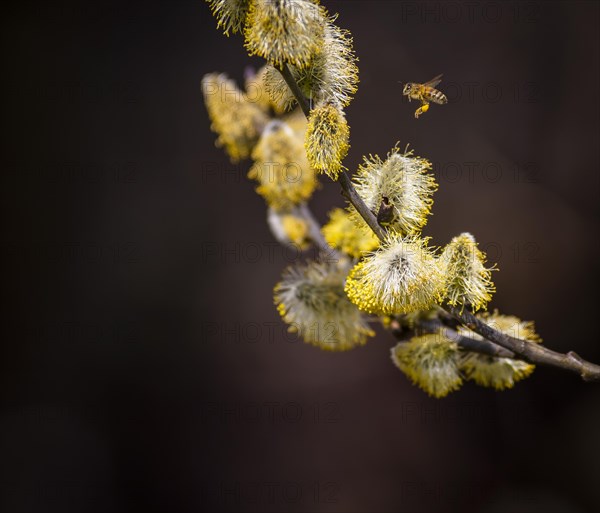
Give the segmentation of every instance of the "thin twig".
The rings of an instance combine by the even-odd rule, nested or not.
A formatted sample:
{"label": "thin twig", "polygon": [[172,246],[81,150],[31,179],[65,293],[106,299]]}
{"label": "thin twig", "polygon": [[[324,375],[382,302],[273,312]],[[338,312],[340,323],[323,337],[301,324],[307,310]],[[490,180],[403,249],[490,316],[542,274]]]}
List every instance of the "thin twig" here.
{"label": "thin twig", "polygon": [[473,352],[495,357],[517,359],[517,355],[513,352],[495,344],[485,339],[480,340],[460,335],[446,328],[443,332],[446,337],[455,342],[463,349]]}
{"label": "thin twig", "polygon": [[310,108],[308,100],[305,97],[291,73],[291,72],[287,64],[283,63],[280,67],[277,68],[283,77],[286,83],[292,92],[305,116],[308,118],[310,114]]}
{"label": "thin twig", "polygon": [[587,361],[572,351],[566,354],[559,353],[549,349],[543,345],[509,336],[494,329],[466,310],[462,311],[454,307],[447,307],[446,311],[466,327],[485,338],[513,352],[522,359],[530,363],[551,366],[578,373],[586,381],[600,381],[600,366]]}
{"label": "thin twig", "polygon": [[363,218],[371,229],[380,240],[384,240],[385,236],[385,232],[379,224],[378,225],[377,219],[358,194],[346,172],[342,171],[338,177],[338,181],[343,190],[343,192],[346,197]]}
{"label": "thin twig", "polygon": [[[346,197],[359,213],[364,218],[368,225],[381,241],[385,236],[385,232],[378,223],[374,214],[367,206],[358,194],[346,172],[342,171],[339,176],[338,180]],[[278,68],[288,86],[294,95],[300,107],[307,118],[309,118],[311,109],[309,103],[300,89],[291,72],[287,64],[285,64]]]}
{"label": "thin twig", "polygon": [[311,239],[317,248],[328,257],[334,260],[339,260],[341,256],[340,253],[330,246],[326,241],[321,231],[321,227],[311,211],[306,204],[301,204],[297,210],[299,215],[307,222]]}
{"label": "thin twig", "polygon": [[400,323],[396,320],[392,321],[391,328],[392,334],[400,341],[404,341],[416,336],[426,334],[441,334],[446,338],[456,343],[461,349],[486,355],[495,357],[516,358],[515,353],[486,339],[476,339],[460,335],[457,331],[449,327],[438,318],[434,319],[424,319],[420,321],[417,328],[407,330],[403,330]]}

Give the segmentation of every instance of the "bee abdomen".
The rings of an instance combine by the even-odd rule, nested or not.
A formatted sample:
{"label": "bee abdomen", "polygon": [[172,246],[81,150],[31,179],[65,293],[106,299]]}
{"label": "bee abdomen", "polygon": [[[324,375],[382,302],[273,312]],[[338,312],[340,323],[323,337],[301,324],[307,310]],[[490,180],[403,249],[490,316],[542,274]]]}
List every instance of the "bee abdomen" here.
{"label": "bee abdomen", "polygon": [[434,89],[428,92],[429,99],[435,103],[440,104],[446,104],[447,102],[447,97],[441,92],[437,90]]}

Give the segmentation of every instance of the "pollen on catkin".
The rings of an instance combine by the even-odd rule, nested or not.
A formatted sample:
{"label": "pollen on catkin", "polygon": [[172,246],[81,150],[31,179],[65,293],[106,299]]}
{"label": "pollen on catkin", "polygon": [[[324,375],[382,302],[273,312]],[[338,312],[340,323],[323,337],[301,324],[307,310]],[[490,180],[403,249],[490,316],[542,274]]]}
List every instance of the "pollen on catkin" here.
{"label": "pollen on catkin", "polygon": [[432,308],[439,300],[443,281],[432,250],[427,245],[428,240],[415,237],[403,238],[390,234],[382,243],[381,247],[366,256],[354,266],[347,277],[345,290],[350,300],[362,310],[377,315],[402,314]]}
{"label": "pollen on catkin", "polygon": [[[476,353],[470,352],[463,355],[460,362],[460,368],[467,379],[475,381],[478,385],[493,388],[497,390],[511,389],[515,383],[529,376],[534,370],[536,366],[521,360],[502,357],[494,357]],[[501,315],[496,310],[493,314],[486,313],[476,315],[484,322],[504,334],[532,342],[541,343],[541,339],[535,331],[534,323],[530,321],[524,321],[514,316]],[[458,331],[460,335],[478,340],[482,340],[481,336],[461,326]]]}
{"label": "pollen on catkin", "polygon": [[240,32],[243,30],[248,12],[250,0],[207,0],[214,17],[217,19],[217,27],[222,28],[226,36]]}
{"label": "pollen on catkin", "polygon": [[315,172],[308,163],[302,141],[297,135],[285,122],[278,120],[272,120],[264,130],[259,141],[251,154],[255,161],[248,174],[249,178],[256,180],[259,184],[256,191],[267,200],[268,205],[279,210],[288,209],[309,199],[318,184]]}
{"label": "pollen on catkin", "polygon": [[462,384],[462,379],[458,365],[460,354],[457,344],[441,334],[437,333],[414,337],[408,342],[401,342],[391,349],[391,356],[394,363],[412,382],[433,397],[440,398],[460,388]]}
{"label": "pollen on catkin", "polygon": [[[348,105],[357,91],[359,79],[357,61],[352,44],[352,39],[349,32],[338,27],[330,20],[326,25],[324,30],[323,43],[307,65],[302,67],[290,66],[290,71],[299,88],[305,97],[313,103],[326,102],[334,102],[344,106]],[[265,72],[265,86],[273,102],[285,110],[290,109],[296,102],[296,98],[277,69],[270,65]]]}
{"label": "pollen on catkin", "polygon": [[305,136],[305,144],[306,152],[310,165],[319,172],[327,174],[332,180],[337,180],[339,173],[343,170],[342,161],[347,154],[349,147],[349,128],[343,110],[338,106],[331,104],[322,104],[311,111]]}
{"label": "pollen on catkin", "polygon": [[455,306],[469,307],[474,311],[487,308],[487,303],[492,299],[495,288],[491,278],[491,272],[496,269],[485,267],[486,255],[478,248],[474,237],[468,233],[463,233],[455,237],[451,241],[443,250],[438,261],[445,280],[445,298],[448,304]]}
{"label": "pollen on catkin", "polygon": [[336,208],[329,213],[330,221],[322,227],[322,232],[327,243],[354,258],[358,258],[362,256],[366,253],[375,250],[379,245],[379,240],[368,226],[363,220],[361,225],[357,225],[350,217],[344,209]]}
{"label": "pollen on catkin", "polygon": [[268,211],[267,221],[272,233],[279,242],[285,245],[290,245],[300,250],[306,250],[310,245],[310,232],[308,224],[306,220],[292,210],[290,211],[279,211],[273,208],[269,208]]}
{"label": "pollen on catkin", "polygon": [[202,89],[205,103],[211,122],[211,129],[218,134],[216,145],[225,149],[233,163],[243,159],[248,158],[268,120],[267,115],[257,104],[249,101],[246,96],[237,86],[234,81],[229,79],[225,74],[210,73],[204,76],[202,80]]}
{"label": "pollen on catkin", "polygon": [[281,118],[283,119],[289,127],[290,126],[297,136],[304,142],[308,121],[306,117],[300,108],[296,108]]}
{"label": "pollen on catkin", "polygon": [[290,324],[289,331],[298,333],[304,341],[326,350],[341,351],[365,344],[368,338],[374,335],[361,313],[348,299],[344,293],[343,285],[348,266],[341,262],[309,262],[289,267],[284,271],[281,282],[276,285],[274,291],[274,300],[280,314],[286,323]]}
{"label": "pollen on catkin", "polygon": [[254,103],[263,109],[268,114],[271,110],[278,115],[283,114],[284,111],[276,104],[272,100],[266,89],[265,80],[267,65],[265,65],[255,71],[251,68],[247,68],[245,72],[245,95],[248,101]]}
{"label": "pollen on catkin", "polygon": [[250,4],[244,32],[246,49],[250,55],[258,55],[277,66],[287,63],[300,67],[307,65],[314,54],[318,52],[323,42],[323,35],[327,17],[325,9],[316,2],[309,0],[253,0]]}
{"label": "pollen on catkin", "polygon": [[[412,151],[401,153],[396,145],[383,161],[377,156],[365,157],[353,179],[357,192],[371,211],[377,212],[381,205],[384,196],[392,206],[392,215],[387,228],[405,236],[419,233],[427,221],[427,217],[430,213],[433,202],[432,196],[437,187],[434,177],[430,174],[431,164],[428,160],[413,155]],[[353,216],[359,216],[358,212],[351,210]]]}

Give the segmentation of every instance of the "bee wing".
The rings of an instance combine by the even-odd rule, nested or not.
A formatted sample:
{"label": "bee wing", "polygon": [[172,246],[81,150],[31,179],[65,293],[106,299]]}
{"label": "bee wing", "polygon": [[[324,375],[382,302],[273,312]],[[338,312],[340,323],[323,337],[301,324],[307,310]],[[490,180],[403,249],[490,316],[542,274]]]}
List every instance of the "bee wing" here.
{"label": "bee wing", "polygon": [[434,88],[442,81],[442,78],[443,74],[440,74],[435,77],[422,85]]}

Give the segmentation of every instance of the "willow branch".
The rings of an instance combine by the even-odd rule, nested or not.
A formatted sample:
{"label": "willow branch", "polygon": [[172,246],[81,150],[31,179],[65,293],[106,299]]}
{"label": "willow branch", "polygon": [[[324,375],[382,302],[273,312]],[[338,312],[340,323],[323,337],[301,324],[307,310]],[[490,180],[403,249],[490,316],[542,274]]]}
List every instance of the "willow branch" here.
{"label": "willow branch", "polygon": [[377,219],[358,194],[346,172],[342,171],[338,177],[338,181],[342,187],[343,193],[346,197],[359,213],[371,229],[380,240],[383,240],[385,236],[385,232],[377,221]]}
{"label": "willow branch", "polygon": [[579,374],[584,381],[600,381],[600,366],[587,361],[571,351],[566,354],[556,352],[540,344],[512,337],[496,330],[482,321],[470,312],[465,310],[461,312],[458,308],[448,306],[445,310],[463,325],[488,340],[513,352],[525,361],[530,363],[550,366],[559,368]]}
{"label": "willow branch", "polygon": [[[494,329],[467,311],[462,311],[448,306],[445,310],[461,324],[493,343],[513,353],[518,358],[533,364],[538,364],[550,366],[577,373],[586,381],[600,381],[600,366],[586,361],[572,351],[566,354],[558,353],[538,344],[508,336]],[[342,171],[338,180],[346,197],[356,209],[379,239],[383,240],[385,236],[385,230],[379,225],[375,216],[369,209],[356,191],[350,179],[346,173]],[[291,73],[287,65],[283,64],[279,69],[286,83],[294,95],[300,107],[307,118],[310,114],[311,108]]]}
{"label": "willow branch", "polygon": [[302,204],[298,208],[299,215],[307,222],[311,239],[316,246],[323,252],[338,260],[341,255],[327,243],[321,231],[321,227],[311,211],[306,204]]}
{"label": "willow branch", "polygon": [[[339,176],[338,181],[342,187],[343,193],[348,200],[356,209],[379,239],[383,240],[385,236],[385,232],[378,223],[374,213],[370,210],[356,191],[349,177],[345,171],[342,171]],[[307,118],[310,116],[311,108],[308,101],[300,89],[291,72],[287,64],[284,64],[278,68],[286,83],[294,95],[301,109]]]}
{"label": "willow branch", "polygon": [[458,344],[458,346],[465,350],[482,354],[494,357],[504,358],[519,359],[515,353],[491,342],[485,339],[476,339],[460,335],[448,329],[447,329],[442,331],[446,337]]}
{"label": "willow branch", "polygon": [[288,65],[284,63],[280,67],[276,67],[283,77],[286,83],[292,92],[305,116],[308,118],[310,114],[311,109],[308,101],[300,89],[297,83],[292,75]]}
{"label": "willow branch", "polygon": [[457,331],[447,326],[439,319],[424,319],[420,321],[416,329],[403,330],[400,324],[397,320],[392,321],[391,326],[391,332],[398,341],[406,341],[413,337],[427,333],[432,334],[441,334],[446,338],[456,343],[461,349],[482,354],[489,356],[516,359],[517,357],[515,353],[486,339],[476,339],[460,335]]}

